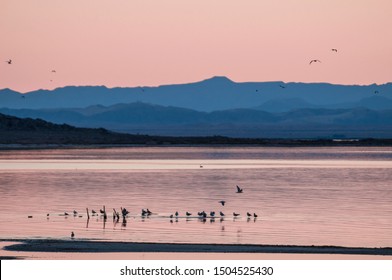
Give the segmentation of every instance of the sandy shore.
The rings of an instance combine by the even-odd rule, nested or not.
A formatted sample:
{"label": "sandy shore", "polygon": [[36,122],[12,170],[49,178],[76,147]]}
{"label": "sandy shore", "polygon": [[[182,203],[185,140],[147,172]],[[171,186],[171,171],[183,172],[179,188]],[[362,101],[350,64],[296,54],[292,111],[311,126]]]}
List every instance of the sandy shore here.
{"label": "sandy shore", "polygon": [[[127,252],[152,253],[250,253],[295,254],[328,254],[359,255],[392,256],[392,248],[371,248],[349,247],[327,246],[302,246],[280,245],[237,245],[215,244],[187,244],[165,243],[146,243],[124,242],[109,242],[85,240],[56,240],[41,239],[37,240],[13,240],[15,243],[4,247],[3,249],[9,251],[36,252],[56,252],[79,253],[123,253]],[[2,240],[6,242],[11,240]]]}

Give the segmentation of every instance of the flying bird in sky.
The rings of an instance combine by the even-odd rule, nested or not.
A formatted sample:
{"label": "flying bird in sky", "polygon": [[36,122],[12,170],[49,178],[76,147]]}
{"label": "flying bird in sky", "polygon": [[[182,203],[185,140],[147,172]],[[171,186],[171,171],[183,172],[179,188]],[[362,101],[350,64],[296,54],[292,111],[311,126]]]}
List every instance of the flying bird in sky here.
{"label": "flying bird in sky", "polygon": [[237,185],[236,187],[237,189],[236,193],[242,193],[243,191],[244,190]]}
{"label": "flying bird in sky", "polygon": [[309,65],[313,64],[311,63],[316,63],[317,62],[321,63],[321,61],[317,59],[314,59],[310,61]]}
{"label": "flying bird in sky", "polygon": [[52,73],[56,73],[56,70],[51,70]]}
{"label": "flying bird in sky", "polygon": [[8,61],[4,61],[7,62],[5,63],[12,64],[12,60],[10,59]]}
{"label": "flying bird in sky", "polygon": [[339,51],[335,48],[332,48],[331,51],[337,52]]}
{"label": "flying bird in sky", "polygon": [[222,200],[218,202],[221,203],[222,206],[224,206],[226,202]]}

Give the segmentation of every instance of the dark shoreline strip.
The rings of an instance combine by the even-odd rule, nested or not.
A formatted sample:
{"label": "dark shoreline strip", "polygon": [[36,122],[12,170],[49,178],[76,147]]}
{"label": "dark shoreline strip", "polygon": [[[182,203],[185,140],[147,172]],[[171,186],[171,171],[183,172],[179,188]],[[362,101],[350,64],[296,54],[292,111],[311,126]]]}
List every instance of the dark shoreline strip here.
{"label": "dark shoreline strip", "polygon": [[124,242],[81,241],[53,240],[14,240],[21,243],[10,245],[3,248],[6,250],[14,251],[45,252],[104,253],[148,252],[195,253],[276,253],[315,254],[339,254],[362,255],[392,255],[392,248],[388,247],[384,248],[338,247],[340,246],[307,246],[285,245],[243,245],[221,244],[189,244],[167,243],[146,243]]}

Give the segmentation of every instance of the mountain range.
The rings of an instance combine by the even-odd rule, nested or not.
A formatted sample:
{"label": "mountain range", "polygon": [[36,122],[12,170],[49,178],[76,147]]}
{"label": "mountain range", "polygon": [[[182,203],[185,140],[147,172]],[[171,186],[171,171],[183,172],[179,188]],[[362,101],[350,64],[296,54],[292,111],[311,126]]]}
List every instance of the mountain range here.
{"label": "mountain range", "polygon": [[[392,99],[392,83],[380,85],[373,84],[364,86],[356,85],[338,85],[323,83],[295,83],[273,82],[250,82],[236,83],[226,77],[214,77],[202,81],[193,83],[152,87],[109,88],[102,86],[69,86],[52,90],[38,90],[23,94],[7,89],[0,90],[0,107],[19,109],[66,108],[82,108],[94,105],[110,106],[115,104],[141,102],[165,106],[172,106],[208,112],[212,111],[242,108],[252,108],[272,101],[277,102],[290,103],[294,100],[297,106],[308,105],[336,109],[342,105],[349,106],[369,97],[376,96],[388,98],[389,103]],[[285,107],[276,109],[282,112]]]}
{"label": "mountain range", "polygon": [[0,113],[25,118],[38,118],[58,124],[67,124],[79,127],[96,128],[101,127],[119,132],[169,136],[207,136],[220,135],[232,137],[283,138],[392,138],[392,83],[382,85],[352,86],[318,83],[308,83],[258,82],[236,83],[225,77],[215,77],[203,81],[189,84],[160,86],[156,87],[110,88],[92,86],[59,88],[51,91],[41,90],[23,94],[8,89],[0,90]]}
{"label": "mountain range", "polygon": [[119,132],[169,136],[203,136],[222,135],[231,137],[286,138],[292,136],[303,138],[359,137],[364,138],[372,137],[389,138],[392,132],[392,110],[374,110],[362,107],[343,109],[308,108],[292,110],[287,112],[268,112],[257,109],[235,109],[207,112],[169,106],[163,106],[137,102],[139,103],[121,104],[110,106],[95,105],[86,108],[66,109],[12,109],[4,108],[0,109],[0,113],[25,118],[38,118],[58,124],[64,123],[80,127],[96,128],[101,127]]}
{"label": "mountain range", "polygon": [[95,129],[83,128],[78,128],[68,125],[60,125],[51,123],[40,119],[21,118],[0,114],[0,149],[16,149],[37,148],[42,147],[47,148],[52,147],[75,146],[73,145],[91,147],[91,145],[101,147],[117,145],[125,146],[134,145],[145,145],[149,146],[168,145],[244,145],[281,146],[370,146],[392,146],[392,139],[362,139],[352,140],[316,139],[271,139],[249,138],[233,138],[217,136],[205,137],[171,137],[128,134],[118,133],[112,132],[102,128]]}

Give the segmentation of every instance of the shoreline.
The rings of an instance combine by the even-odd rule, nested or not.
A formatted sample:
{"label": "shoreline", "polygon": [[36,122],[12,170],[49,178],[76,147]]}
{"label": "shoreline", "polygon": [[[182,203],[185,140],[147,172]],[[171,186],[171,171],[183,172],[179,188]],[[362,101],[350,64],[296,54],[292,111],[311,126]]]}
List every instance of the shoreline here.
{"label": "shoreline", "polygon": [[0,151],[25,150],[45,150],[68,149],[99,149],[122,148],[130,148],[151,147],[155,148],[164,147],[223,147],[225,148],[229,147],[278,147],[286,148],[305,147],[313,148],[324,147],[392,147],[392,141],[389,139],[383,139],[380,141],[353,141],[349,140],[345,141],[338,141],[330,139],[328,140],[307,140],[297,140],[267,141],[264,143],[217,143],[203,144],[205,143],[197,144],[0,144]]}
{"label": "shoreline", "polygon": [[392,256],[392,247],[373,248],[361,247],[322,246],[302,245],[267,245],[245,244],[200,244],[178,243],[158,243],[136,242],[122,242],[102,241],[80,240],[39,239],[13,239],[9,240],[0,240],[0,242],[13,242],[14,244],[4,246],[3,250],[9,251],[36,252],[40,252],[53,253],[57,252],[70,253],[236,253],[245,253],[292,254],[325,254],[385,256]]}

